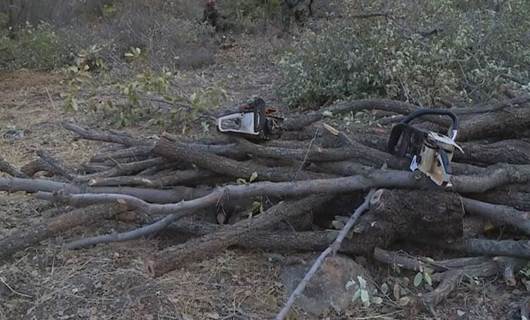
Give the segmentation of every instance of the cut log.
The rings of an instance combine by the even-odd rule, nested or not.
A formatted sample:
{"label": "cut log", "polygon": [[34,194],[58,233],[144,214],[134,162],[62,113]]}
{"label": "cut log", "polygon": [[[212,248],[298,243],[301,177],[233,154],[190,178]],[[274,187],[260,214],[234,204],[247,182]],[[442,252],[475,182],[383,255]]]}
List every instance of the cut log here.
{"label": "cut log", "polygon": [[[461,239],[463,234],[463,220],[464,212],[461,201],[460,196],[454,193],[435,191],[425,191],[393,190],[381,189],[374,195],[370,212],[371,214],[365,217],[370,220],[364,222],[371,226],[375,225],[382,222],[392,229],[386,229],[387,234],[394,234],[393,238],[406,239],[445,239],[448,241]],[[370,229],[363,232],[371,233]]]}

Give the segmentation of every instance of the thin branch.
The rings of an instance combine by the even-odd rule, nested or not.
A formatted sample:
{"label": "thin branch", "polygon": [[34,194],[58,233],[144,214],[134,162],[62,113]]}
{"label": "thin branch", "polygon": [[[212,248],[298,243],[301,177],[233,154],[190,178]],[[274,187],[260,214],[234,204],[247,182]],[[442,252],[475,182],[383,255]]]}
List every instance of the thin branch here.
{"label": "thin branch", "polygon": [[335,255],[339,249],[342,242],[363,212],[369,208],[370,201],[375,191],[373,188],[366,197],[364,202],[357,208],[341,231],[339,233],[336,239],[327,249],[323,251],[306,274],[302,280],[291,294],[287,302],[277,315],[275,319],[278,320],[282,320],[286,318],[291,308],[298,296],[300,296],[311,279],[316,273],[323,263],[328,255]]}

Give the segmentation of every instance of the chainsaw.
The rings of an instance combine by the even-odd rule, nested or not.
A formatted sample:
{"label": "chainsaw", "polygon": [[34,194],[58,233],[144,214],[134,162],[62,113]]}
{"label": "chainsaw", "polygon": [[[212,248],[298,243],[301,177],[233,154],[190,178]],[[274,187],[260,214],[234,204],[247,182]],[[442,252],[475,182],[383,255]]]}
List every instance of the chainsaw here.
{"label": "chainsaw", "polygon": [[[426,175],[439,186],[450,187],[451,163],[455,150],[463,152],[462,148],[455,143],[458,127],[458,120],[455,114],[447,110],[427,109],[423,109],[414,112],[409,115],[398,124],[393,127],[391,133],[388,143],[388,151],[395,155],[411,159],[410,170],[414,171],[418,170]],[[411,123],[413,120],[426,115],[442,115],[447,116],[452,119],[452,124],[448,131],[447,135],[414,127]]]}
{"label": "chainsaw", "polygon": [[217,119],[217,128],[219,132],[243,136],[247,138],[263,139],[266,140],[274,138],[278,138],[281,134],[281,122],[283,122],[283,118],[278,113],[277,108],[267,107],[265,101],[259,97],[250,102],[239,106],[238,112],[222,116]]}

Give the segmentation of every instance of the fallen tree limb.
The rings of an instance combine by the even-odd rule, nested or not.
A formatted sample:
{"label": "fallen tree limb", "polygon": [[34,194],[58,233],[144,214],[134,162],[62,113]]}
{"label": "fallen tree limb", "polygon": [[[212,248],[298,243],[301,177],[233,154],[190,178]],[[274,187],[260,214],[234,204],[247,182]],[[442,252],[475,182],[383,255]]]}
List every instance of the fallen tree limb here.
{"label": "fallen tree limb", "polygon": [[518,270],[525,265],[526,261],[522,259],[507,257],[482,257],[460,258],[447,260],[437,261],[423,257],[415,257],[402,253],[388,251],[378,248],[374,249],[374,257],[377,261],[388,264],[419,272],[423,272],[428,268],[436,272],[431,276],[433,280],[440,283],[433,291],[423,295],[419,299],[422,305],[432,312],[434,312],[433,308],[446,298],[453,291],[454,291],[463,277],[473,278],[478,277],[488,277],[500,274],[507,274],[506,269],[512,270]]}
{"label": "fallen tree limb", "polygon": [[119,213],[126,210],[118,204],[113,205],[100,205],[77,209],[71,211],[53,218],[43,223],[32,226],[25,231],[15,233],[0,240],[0,258],[5,258],[21,250],[25,249],[42,241],[78,226],[88,226],[102,219],[110,218]]}
{"label": "fallen tree limb", "polygon": [[41,160],[45,163],[45,167],[49,170],[48,171],[54,174],[65,178],[70,181],[74,179],[74,177],[71,169],[66,168],[63,163],[59,160],[54,158],[50,154],[43,150],[37,150],[37,154]]}
{"label": "fallen tree limb", "polygon": [[469,142],[467,143],[460,144],[465,153],[455,152],[455,161],[463,162],[467,163],[484,164],[488,165],[498,163],[523,164],[530,164],[530,143],[519,140],[512,139],[510,140],[504,140],[489,144],[482,144]]}
{"label": "fallen tree limb", "polygon": [[28,175],[27,175],[13,166],[2,158],[0,158],[0,172],[4,172],[13,177],[22,178],[28,178]]}
{"label": "fallen tree limb", "polygon": [[91,159],[92,162],[102,162],[108,160],[115,160],[125,158],[134,158],[145,157],[150,155],[153,147],[147,146],[135,146],[133,147],[102,153],[99,153],[93,156]]}
{"label": "fallen tree limb", "polygon": [[478,239],[467,239],[450,244],[443,242],[432,242],[437,246],[458,251],[465,252],[471,254],[494,256],[501,256],[516,257],[530,259],[530,241],[522,240],[500,240]]}
{"label": "fallen tree limb", "polygon": [[[267,167],[256,164],[234,160],[214,154],[201,152],[189,147],[188,145],[174,142],[166,137],[162,137],[155,146],[153,152],[169,159],[177,160],[195,164],[200,167],[222,175],[238,178],[248,178],[257,172],[257,180],[278,181],[288,181],[295,178],[296,169],[281,167]],[[329,175],[302,171],[296,174],[296,180],[318,179],[317,178],[329,177]]]}
{"label": "fallen tree limb", "polygon": [[0,191],[14,192],[21,191],[30,193],[45,192],[55,193],[59,192],[67,194],[78,194],[82,193],[93,194],[107,194],[109,193],[119,195],[127,195],[150,202],[157,203],[170,203],[180,201],[186,199],[192,199],[204,195],[209,189],[182,187],[175,187],[169,190],[152,189],[148,188],[122,187],[92,187],[80,186],[73,184],[41,179],[7,178],[0,178]]}
{"label": "fallen tree limb", "polygon": [[530,192],[516,190],[516,185],[509,185],[508,188],[497,188],[486,192],[469,194],[465,196],[467,196],[474,199],[495,204],[498,204],[507,206],[512,207],[518,210],[526,211],[530,211]]}
{"label": "fallen tree limb", "polygon": [[465,271],[456,269],[445,272],[440,283],[433,291],[426,294],[422,296],[420,300],[423,304],[431,313],[436,314],[433,308],[448,297],[450,293],[454,291],[457,287],[461,280]]}
{"label": "fallen tree limb", "polygon": [[61,125],[66,129],[75,133],[83,139],[115,143],[131,147],[132,146],[147,146],[151,144],[150,142],[139,139],[133,138],[128,135],[123,133],[113,132],[107,132],[84,128],[70,122],[65,122]]}
{"label": "fallen tree limb", "polygon": [[328,196],[312,196],[298,201],[288,201],[282,202],[270,208],[256,217],[249,219],[243,220],[233,225],[224,227],[218,231],[173,247],[168,248],[152,256],[145,259],[145,263],[146,269],[152,276],[156,277],[175,269],[191,261],[196,261],[219,253],[228,247],[240,243],[240,240],[247,235],[251,236],[255,231],[265,229],[278,223],[283,220],[291,217],[298,216],[319,206],[331,198]]}
{"label": "fallen tree limb", "polygon": [[159,176],[129,176],[107,177],[98,177],[94,178],[89,181],[89,186],[129,186],[156,187],[160,188],[168,186],[182,185],[186,185],[190,183],[194,183],[208,179],[216,178],[216,175],[208,171],[202,170],[195,170],[192,169],[188,170],[176,171],[167,175]]}
{"label": "fallen tree limb", "polygon": [[523,108],[511,107],[498,112],[479,114],[472,117],[465,121],[462,121],[461,128],[458,133],[458,141],[467,141],[481,139],[489,137],[499,138],[503,137],[507,138],[516,137],[530,126],[530,108]]}
{"label": "fallen tree limb", "polygon": [[523,212],[507,206],[491,204],[467,198],[461,198],[466,212],[483,217],[495,222],[512,226],[530,236],[530,212]]}
{"label": "fallen tree limb", "polygon": [[83,176],[78,176],[74,178],[78,182],[89,182],[89,185],[92,179],[110,177],[134,174],[146,169],[151,168],[155,166],[165,164],[166,160],[162,158],[153,158],[145,160],[129,163],[118,164],[112,168],[108,170],[89,175]]}

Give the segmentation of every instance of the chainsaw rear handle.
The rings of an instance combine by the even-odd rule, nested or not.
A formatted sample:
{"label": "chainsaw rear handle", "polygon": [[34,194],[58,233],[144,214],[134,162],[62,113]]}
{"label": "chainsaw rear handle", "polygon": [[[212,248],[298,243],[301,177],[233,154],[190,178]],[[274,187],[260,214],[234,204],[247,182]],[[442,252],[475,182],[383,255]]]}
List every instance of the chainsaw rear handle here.
{"label": "chainsaw rear handle", "polygon": [[401,121],[402,124],[408,124],[413,120],[420,117],[428,115],[442,115],[450,117],[452,121],[452,124],[450,130],[450,138],[454,140],[456,139],[459,124],[458,119],[454,113],[448,110],[436,109],[419,109],[421,110],[414,111]]}

